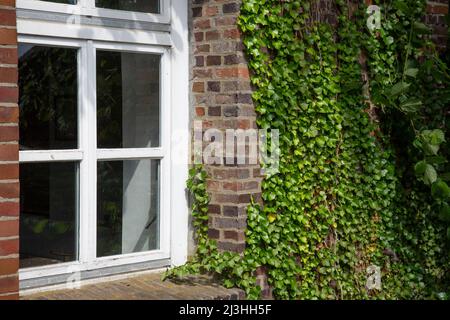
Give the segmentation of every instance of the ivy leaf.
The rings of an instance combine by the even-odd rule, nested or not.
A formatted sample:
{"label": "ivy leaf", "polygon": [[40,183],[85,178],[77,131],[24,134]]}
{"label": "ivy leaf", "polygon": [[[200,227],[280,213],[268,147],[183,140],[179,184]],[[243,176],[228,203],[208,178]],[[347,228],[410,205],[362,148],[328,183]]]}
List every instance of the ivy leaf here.
{"label": "ivy leaf", "polygon": [[268,219],[270,223],[273,223],[276,219],[276,215],[272,213],[271,212],[268,216]]}
{"label": "ivy leaf", "polygon": [[390,88],[387,93],[389,97],[393,98],[398,96],[405,92],[410,86],[410,84],[403,81],[401,81]]}
{"label": "ivy leaf", "polygon": [[435,169],[432,165],[427,164],[427,166],[424,175],[423,180],[425,184],[430,185],[436,181],[437,179],[437,173]]}
{"label": "ivy leaf", "polygon": [[437,174],[435,168],[431,165],[427,163],[424,161],[419,161],[415,166],[415,172],[419,179],[423,181],[425,184],[430,185],[434,183],[437,179]]}
{"label": "ivy leaf", "polygon": [[410,77],[415,78],[417,75],[419,71],[419,69],[415,68],[410,68],[405,71],[405,75],[409,76]]}
{"label": "ivy leaf", "polygon": [[419,176],[424,174],[427,166],[427,163],[424,161],[419,161],[415,166],[415,172],[417,176]]}
{"label": "ivy leaf", "polygon": [[415,31],[419,34],[426,34],[431,33],[431,29],[423,23],[419,22],[414,22],[413,26]]}
{"label": "ivy leaf", "polygon": [[450,189],[447,184],[447,183],[441,180],[439,180],[432,184],[432,195],[434,199],[441,200],[445,200],[449,198],[450,198]]}
{"label": "ivy leaf", "polygon": [[443,131],[439,129],[435,129],[433,130],[423,130],[421,134],[425,142],[426,142],[432,145],[439,145],[445,142],[445,135]]}
{"label": "ivy leaf", "polygon": [[402,103],[401,102],[400,108],[403,112],[408,113],[417,112],[420,107],[422,106],[422,102],[420,99],[416,98],[411,98]]}
{"label": "ivy leaf", "polygon": [[446,222],[450,222],[450,205],[449,207],[448,203],[443,203],[440,208],[439,214],[439,218],[443,221]]}

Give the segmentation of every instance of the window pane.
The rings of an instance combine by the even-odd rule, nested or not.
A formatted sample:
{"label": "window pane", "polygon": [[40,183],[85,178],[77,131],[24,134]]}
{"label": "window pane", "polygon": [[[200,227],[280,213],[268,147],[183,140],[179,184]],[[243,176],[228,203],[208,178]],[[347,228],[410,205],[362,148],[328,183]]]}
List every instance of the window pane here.
{"label": "window pane", "polygon": [[78,164],[73,162],[65,163],[26,163],[20,165],[20,180],[21,184],[20,207],[20,267],[25,268],[59,263],[77,260],[78,208],[78,200],[77,191],[78,179],[77,174]]}
{"label": "window pane", "polygon": [[77,149],[77,49],[50,47],[25,44],[19,44],[19,88],[20,96],[19,100],[20,114],[20,150],[55,149]]}
{"label": "window pane", "polygon": [[136,148],[159,147],[160,99],[159,95],[160,59],[160,55],[104,51],[97,51],[97,96],[98,148]]}
{"label": "window pane", "polygon": [[97,236],[97,253],[98,257],[154,250],[159,248],[159,160],[128,160],[126,161],[107,161],[98,163]]}
{"label": "window pane", "polygon": [[160,13],[160,0],[96,0],[96,7],[100,8],[104,8],[120,10],[139,12],[154,13]]}

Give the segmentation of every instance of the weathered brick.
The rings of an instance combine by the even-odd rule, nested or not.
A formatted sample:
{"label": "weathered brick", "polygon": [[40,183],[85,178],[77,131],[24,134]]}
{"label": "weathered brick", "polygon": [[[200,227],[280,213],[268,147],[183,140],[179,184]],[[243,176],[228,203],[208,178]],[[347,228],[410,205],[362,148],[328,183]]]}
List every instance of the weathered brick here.
{"label": "weathered brick", "polygon": [[0,237],[9,237],[16,236],[18,235],[19,225],[19,221],[17,220],[0,220]]}
{"label": "weathered brick", "polygon": [[0,45],[16,45],[17,43],[17,34],[16,29],[14,29],[0,28]]}
{"label": "weathered brick", "polygon": [[19,165],[17,164],[0,164],[0,180],[7,180],[18,179],[19,177]]}
{"label": "weathered brick", "polygon": [[10,239],[6,240],[0,240],[0,256],[7,256],[17,254],[19,253],[19,240],[17,239]]}
{"label": "weathered brick", "polygon": [[14,276],[8,277],[0,278],[0,294],[11,293],[17,292],[18,290],[18,286],[19,282],[18,277],[17,275],[12,275]]}
{"label": "weathered brick", "polygon": [[19,262],[17,258],[8,258],[6,259],[0,259],[0,276],[2,276],[16,274],[18,270],[19,266]]}
{"label": "weathered brick", "polygon": [[18,144],[1,144],[0,147],[0,161],[17,161],[19,156],[19,151]]}
{"label": "weathered brick", "polygon": [[19,136],[19,130],[18,126],[0,126],[0,142],[6,142],[18,140]]}
{"label": "weathered brick", "polygon": [[[0,123],[16,123],[18,122],[19,114],[19,109],[16,107],[11,107],[3,108],[5,107],[0,107]],[[1,96],[0,98],[0,103],[1,101]],[[1,91],[1,87],[0,89]]]}
{"label": "weathered brick", "polygon": [[1,102],[12,103],[17,103],[18,99],[18,88],[14,87],[0,87],[0,104]]}
{"label": "weathered brick", "polygon": [[[4,202],[0,202],[0,216],[18,216],[19,214],[19,204],[18,202],[2,201]],[[1,188],[0,190],[1,192]]]}
{"label": "weathered brick", "polygon": [[[19,192],[20,188],[19,187],[19,183],[15,182],[17,183],[0,183],[0,198],[10,198],[8,199],[14,198],[18,198],[19,196]],[[2,213],[0,210],[0,215],[2,215]]]}
{"label": "weathered brick", "polygon": [[4,26],[15,26],[16,24],[16,15],[15,10],[12,10],[0,9],[0,24]]}

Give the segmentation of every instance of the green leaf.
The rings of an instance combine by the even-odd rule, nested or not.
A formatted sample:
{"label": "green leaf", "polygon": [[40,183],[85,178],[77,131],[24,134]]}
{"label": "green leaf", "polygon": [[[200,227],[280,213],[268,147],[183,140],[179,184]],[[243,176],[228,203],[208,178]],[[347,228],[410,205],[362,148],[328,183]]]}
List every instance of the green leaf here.
{"label": "green leaf", "polygon": [[421,134],[425,142],[426,142],[432,145],[439,145],[445,142],[445,135],[443,131],[439,129],[435,129],[433,130],[423,130]]}
{"label": "green leaf", "polygon": [[411,98],[400,104],[400,108],[403,112],[408,113],[417,112],[422,105],[422,101],[420,99],[416,98]]}
{"label": "green leaf", "polygon": [[450,198],[450,189],[447,184],[447,183],[441,180],[439,180],[432,184],[432,195],[434,199],[439,200],[446,200]]}
{"label": "green leaf", "polygon": [[424,161],[419,161],[415,166],[415,172],[417,176],[420,176],[424,174],[426,170],[427,166],[427,163]]}
{"label": "green leaf", "polygon": [[450,207],[448,203],[443,203],[440,208],[439,214],[439,218],[443,221],[446,222],[450,222]]}
{"label": "green leaf", "polygon": [[418,75],[419,69],[415,68],[410,68],[405,71],[405,75],[409,76],[410,77],[414,78]]}
{"label": "green leaf", "polygon": [[432,165],[428,164],[427,163],[423,178],[424,183],[428,185],[430,185],[434,183],[437,179],[437,173],[435,169]]}
{"label": "green leaf", "polygon": [[393,86],[387,91],[387,95],[392,98],[394,98],[398,96],[407,91],[407,90],[410,86],[410,84],[402,81]]}
{"label": "green leaf", "polygon": [[431,33],[431,29],[423,23],[419,22],[414,22],[413,26],[415,31],[419,34],[426,34]]}

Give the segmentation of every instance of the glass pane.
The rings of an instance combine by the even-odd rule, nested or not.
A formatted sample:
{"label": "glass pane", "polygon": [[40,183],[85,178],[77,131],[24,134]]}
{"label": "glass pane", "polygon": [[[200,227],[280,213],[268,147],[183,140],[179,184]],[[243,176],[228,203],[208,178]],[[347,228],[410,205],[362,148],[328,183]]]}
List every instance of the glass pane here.
{"label": "glass pane", "polygon": [[120,10],[139,12],[152,13],[160,13],[160,0],[96,0],[96,7],[100,8],[104,8]]}
{"label": "glass pane", "polygon": [[63,163],[25,163],[20,165],[20,180],[21,184],[20,207],[20,267],[25,268],[73,261],[77,260],[78,208],[77,186],[78,182],[78,163],[71,162]]}
{"label": "glass pane", "polygon": [[97,100],[98,148],[138,148],[159,147],[160,100],[159,96],[160,78],[160,55],[158,55],[105,51],[97,51]]}
{"label": "glass pane", "polygon": [[128,160],[126,161],[106,161],[98,163],[97,234],[97,253],[98,257],[154,250],[159,248],[159,160]]}
{"label": "glass pane", "polygon": [[77,62],[77,49],[52,47],[24,44],[19,44],[19,88],[20,96],[19,100],[20,114],[20,150],[76,149],[78,147],[77,140]]}

